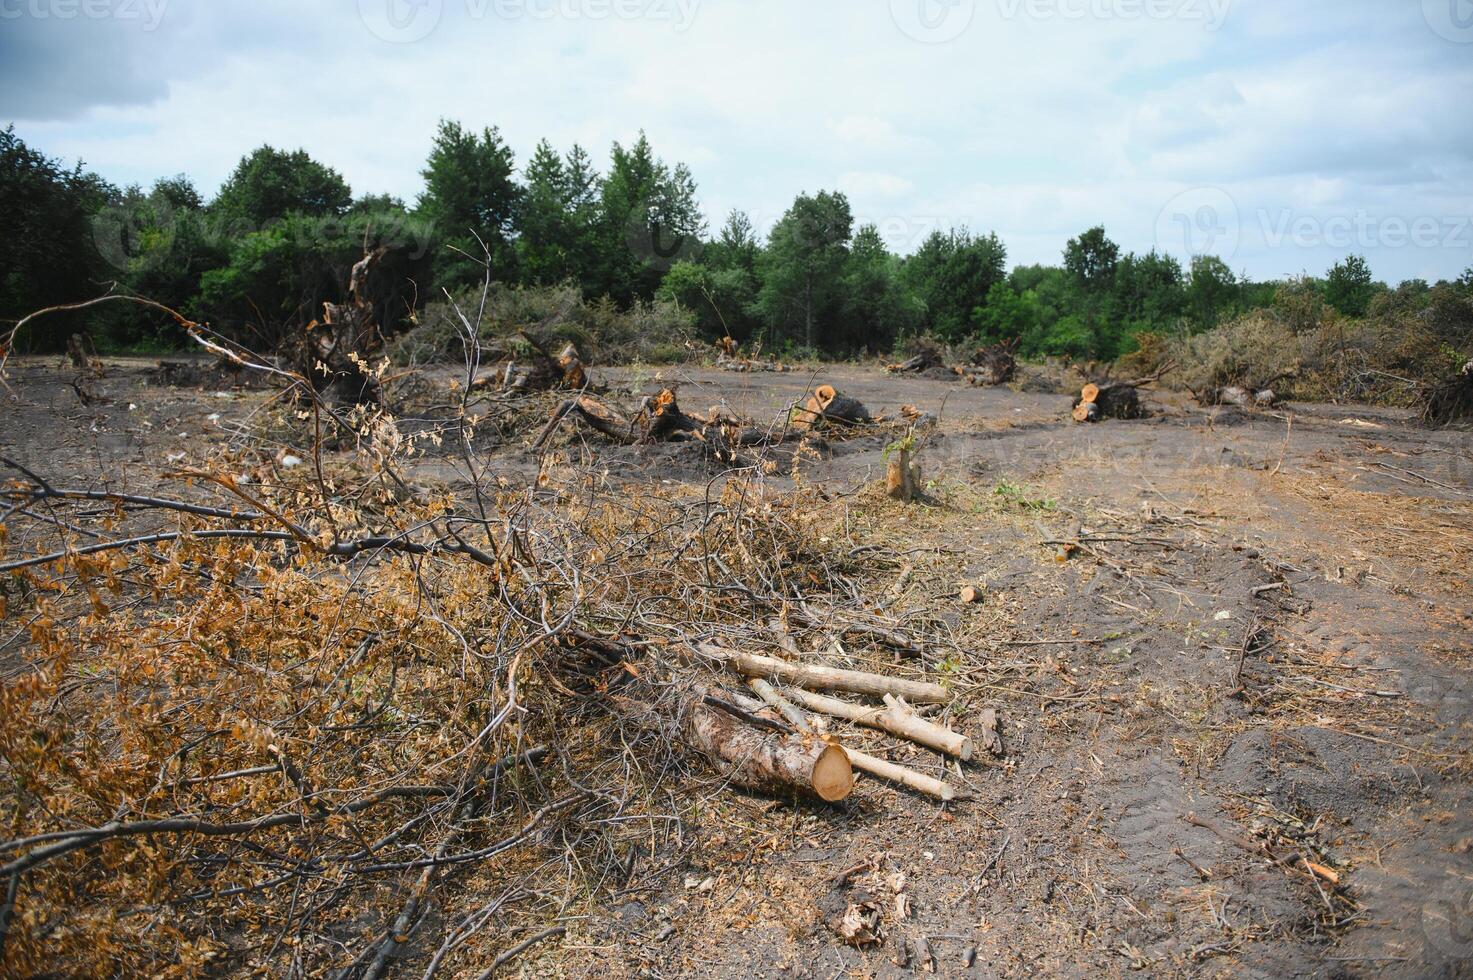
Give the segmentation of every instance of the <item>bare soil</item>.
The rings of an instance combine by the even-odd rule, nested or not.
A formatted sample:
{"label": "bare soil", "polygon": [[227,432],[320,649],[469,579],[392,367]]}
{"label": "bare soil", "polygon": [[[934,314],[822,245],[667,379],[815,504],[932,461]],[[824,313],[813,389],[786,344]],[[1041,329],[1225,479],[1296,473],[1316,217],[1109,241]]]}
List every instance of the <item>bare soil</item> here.
{"label": "bare soil", "polygon": [[[1204,411],[1173,399],[1152,401],[1149,419],[1081,426],[1068,421],[1069,396],[975,387],[848,366],[811,373],[737,374],[688,367],[604,372],[616,389],[647,390],[674,379],[688,409],[720,404],[755,418],[776,417],[820,380],[888,415],[909,403],[940,418],[919,449],[929,501],[906,507],[879,494],[887,436],[869,435],[781,461],[781,477],[845,499],[855,547],[874,546],[886,614],[939,626],[962,647],[931,665],[960,693],[950,721],[976,738],[981,708],[998,708],[1005,755],[951,771],[973,798],[946,806],[867,780],[843,806],[824,808],[707,789],[686,800],[687,828],[676,843],[654,829],[633,886],[588,895],[564,937],[534,947],[507,971],[528,976],[811,977],[912,975],[918,939],[925,937],[940,976],[1460,977],[1473,975],[1473,810],[1468,772],[1473,696],[1473,435],[1417,428],[1404,412],[1302,404],[1272,412]],[[251,429],[274,394],[206,379],[207,388],[162,385],[148,361],[114,361],[83,398],[53,361],[18,362],[0,424],[0,452],[50,479],[152,488],[177,459]],[[644,481],[683,481],[697,494],[722,475],[677,447],[612,448],[592,437],[564,445],[568,458],[636,488]],[[883,941],[861,949],[844,944],[825,923],[861,891],[882,907]],[[506,480],[531,479],[540,464],[522,448],[534,433],[502,439],[496,466]],[[1063,562],[1051,542],[1079,522],[1085,547]],[[896,760],[940,775],[940,757],[900,749]],[[454,466],[427,461],[415,478],[455,484]],[[983,584],[987,600],[965,608],[953,598],[961,584]],[[908,966],[896,965],[899,939],[912,951]],[[884,739],[860,737],[860,747],[884,752]],[[910,909],[896,913],[897,874]]]}

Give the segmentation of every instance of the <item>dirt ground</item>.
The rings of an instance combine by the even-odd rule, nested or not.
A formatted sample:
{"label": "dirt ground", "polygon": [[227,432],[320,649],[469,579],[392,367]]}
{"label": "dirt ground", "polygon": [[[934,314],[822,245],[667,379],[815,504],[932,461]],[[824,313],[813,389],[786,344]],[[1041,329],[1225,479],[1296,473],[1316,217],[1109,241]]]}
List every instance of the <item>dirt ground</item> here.
{"label": "dirt ground", "polygon": [[[1405,413],[1348,406],[1296,405],[1270,412],[1205,411],[1173,398],[1154,399],[1149,419],[1081,426],[1068,422],[1069,397],[892,377],[868,368],[826,367],[815,373],[733,374],[692,367],[604,371],[615,390],[644,391],[677,380],[684,406],[723,405],[756,419],[778,416],[814,382],[827,382],[884,414],[910,403],[940,418],[919,450],[929,501],[906,507],[879,494],[887,436],[863,436],[785,465],[782,477],[847,500],[851,538],[884,549],[886,590],[868,598],[893,617],[931,624],[959,647],[930,665],[960,693],[949,720],[977,738],[981,708],[998,709],[1004,754],[950,772],[972,797],[946,806],[868,780],[840,807],[795,806],[722,790],[699,795],[680,846],[653,843],[637,887],[588,896],[562,939],[538,945],[510,969],[529,976],[856,977],[914,975],[923,939],[939,976],[1456,977],[1473,975],[1473,802],[1469,778],[1473,690],[1473,434],[1417,428]],[[105,474],[111,486],[151,487],[170,463],[250,427],[272,394],[205,377],[203,387],[170,386],[143,361],[115,361],[83,400],[54,362],[15,363],[0,426],[0,452],[50,478]],[[612,448],[591,438],[570,453],[622,482],[686,480],[695,491],[720,475],[674,462],[667,447]],[[825,921],[866,893],[883,911],[882,941],[860,949],[841,942]],[[506,480],[528,479],[538,464],[511,440],[492,457]],[[1086,546],[1065,562],[1047,541],[1069,536],[1077,521]],[[939,775],[940,757],[900,749],[895,759]],[[953,598],[961,583],[984,585],[985,602],[964,608]],[[455,481],[426,462],[417,479]]]}

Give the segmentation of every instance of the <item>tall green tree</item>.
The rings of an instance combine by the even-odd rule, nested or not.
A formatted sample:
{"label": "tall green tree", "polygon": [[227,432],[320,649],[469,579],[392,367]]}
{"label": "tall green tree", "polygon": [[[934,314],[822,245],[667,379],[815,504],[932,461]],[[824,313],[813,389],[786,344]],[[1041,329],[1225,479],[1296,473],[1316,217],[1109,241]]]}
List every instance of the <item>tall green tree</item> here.
{"label": "tall green tree", "polygon": [[1239,289],[1237,278],[1231,268],[1221,258],[1211,255],[1202,255],[1193,257],[1187,289],[1187,310],[1194,327],[1200,331],[1214,328],[1224,316],[1231,313],[1236,307]]}
{"label": "tall green tree", "polygon": [[1068,241],[1064,254],[1065,269],[1075,278],[1078,285],[1085,291],[1098,294],[1112,288],[1120,251],[1118,245],[1109,239],[1103,227],[1097,226]]}
{"label": "tall green tree", "polygon": [[830,342],[847,351],[865,349],[874,353],[892,349],[900,338],[915,333],[924,314],[925,306],[905,284],[899,273],[899,261],[889,251],[873,223],[860,226],[853,237],[842,283],[843,307],[837,330],[830,333]]}
{"label": "tall green tree", "polygon": [[602,184],[602,270],[596,281],[598,290],[623,304],[650,299],[667,271],[678,261],[696,259],[706,227],[696,199],[696,185],[690,170],[683,163],[670,167],[657,158],[644,132],[628,150],[616,142],[612,148],[610,168]]}
{"label": "tall green tree", "polygon": [[[0,132],[0,210],[5,227],[0,236],[0,322],[17,320],[38,308],[89,299],[103,291],[102,280],[118,277],[101,259],[94,244],[92,216],[117,194],[116,190],[96,176],[86,172],[80,162],[69,168],[26,145],[10,127]],[[80,317],[55,317],[41,321],[28,336],[18,338],[18,343],[53,349],[83,323]]]}
{"label": "tall green tree", "polygon": [[352,202],[351,188],[337,171],[314,160],[304,150],[284,151],[265,145],[242,158],[210,206],[216,215],[230,222],[245,224],[249,230],[259,229],[272,222],[293,214],[321,217],[338,216],[346,213]]}
{"label": "tall green tree", "polygon": [[950,341],[958,341],[975,330],[974,312],[985,304],[993,286],[1006,278],[1006,248],[995,234],[976,236],[963,228],[944,232],[934,231],[903,265],[905,281],[926,306],[926,328]]}
{"label": "tall green tree", "polygon": [[1346,316],[1361,317],[1365,315],[1377,290],[1368,264],[1362,255],[1350,255],[1342,262],[1337,263],[1330,269],[1325,282],[1324,292],[1325,302]]}
{"label": "tall green tree", "polygon": [[515,157],[495,127],[484,128],[479,134],[462,127],[457,121],[441,120],[423,174],[426,187],[418,202],[417,215],[433,224],[444,243],[435,257],[436,283],[451,289],[479,283],[485,275],[484,262],[489,259],[492,278],[509,283],[517,279],[512,241],[522,194],[514,177]]}
{"label": "tall green tree", "polygon": [[787,337],[800,337],[807,348],[815,348],[822,342],[840,307],[841,280],[845,267],[854,219],[846,196],[840,192],[819,191],[816,195],[800,194],[773,229],[760,264],[761,291],[758,302],[766,322]]}

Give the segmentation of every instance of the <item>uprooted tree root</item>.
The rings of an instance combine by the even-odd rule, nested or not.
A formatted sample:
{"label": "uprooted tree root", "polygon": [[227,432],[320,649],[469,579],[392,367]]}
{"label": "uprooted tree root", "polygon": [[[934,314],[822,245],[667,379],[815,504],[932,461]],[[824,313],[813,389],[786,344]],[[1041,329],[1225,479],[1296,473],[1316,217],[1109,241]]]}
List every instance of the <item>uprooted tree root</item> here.
{"label": "uprooted tree root", "polygon": [[1423,396],[1420,416],[1422,423],[1431,426],[1443,426],[1458,422],[1473,419],[1473,361],[1468,361],[1457,374],[1427,389]]}

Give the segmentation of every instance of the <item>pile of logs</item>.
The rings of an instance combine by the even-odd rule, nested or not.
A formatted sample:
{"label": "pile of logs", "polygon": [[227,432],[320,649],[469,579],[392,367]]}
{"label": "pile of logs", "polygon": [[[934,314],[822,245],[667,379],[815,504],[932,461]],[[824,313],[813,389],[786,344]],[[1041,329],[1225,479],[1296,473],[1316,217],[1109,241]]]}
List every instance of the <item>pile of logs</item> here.
{"label": "pile of logs", "polygon": [[[826,729],[831,718],[883,732],[963,762],[973,760],[976,746],[970,737],[922,716],[913,705],[947,704],[952,695],[940,685],[851,670],[796,663],[702,644],[695,649],[704,659],[742,677],[753,696],[701,690],[684,713],[684,730],[689,741],[737,786],[781,796],[795,793],[826,802],[837,802],[851,794],[856,770],[903,786],[946,803],[958,798],[958,790],[944,780],[848,747]],[[987,749],[1000,755],[995,712],[987,711],[982,718]],[[864,696],[880,703],[866,704],[833,696],[833,692]]]}
{"label": "pile of logs", "polygon": [[1015,374],[1017,365],[1016,354],[1019,342],[1017,338],[977,350],[967,364],[957,366],[956,373],[973,385],[980,386],[993,386],[1003,384],[1011,380]]}
{"label": "pile of logs", "polygon": [[764,428],[715,406],[704,415],[687,413],[680,407],[676,391],[668,387],[642,400],[634,413],[626,415],[592,394],[582,393],[561,403],[530,447],[534,451],[541,450],[563,422],[572,419],[620,444],[633,445],[688,440],[705,444],[709,455],[721,463],[751,463],[741,457],[742,448],[776,445],[793,438],[801,438],[820,429],[851,426],[875,420],[861,402],[838,393],[831,385],[820,385],[801,407],[795,407],[787,418]]}
{"label": "pile of logs", "polygon": [[906,373],[946,377],[949,372],[938,349],[928,343],[919,347],[918,353],[904,361],[886,365],[886,371],[893,373]]}
{"label": "pile of logs", "polygon": [[716,364],[718,369],[740,373],[761,372],[786,372],[792,369],[786,365],[771,358],[764,359],[758,353],[751,357],[746,357],[740,354],[737,342],[729,336],[722,338],[715,343],[718,349]]}
{"label": "pile of logs", "polygon": [[523,332],[519,335],[531,352],[527,357],[519,359],[508,354],[485,373],[479,375],[472,383],[472,390],[496,389],[514,393],[555,390],[584,390],[593,388],[584,362],[575,345],[569,341],[556,356],[528,333]]}

